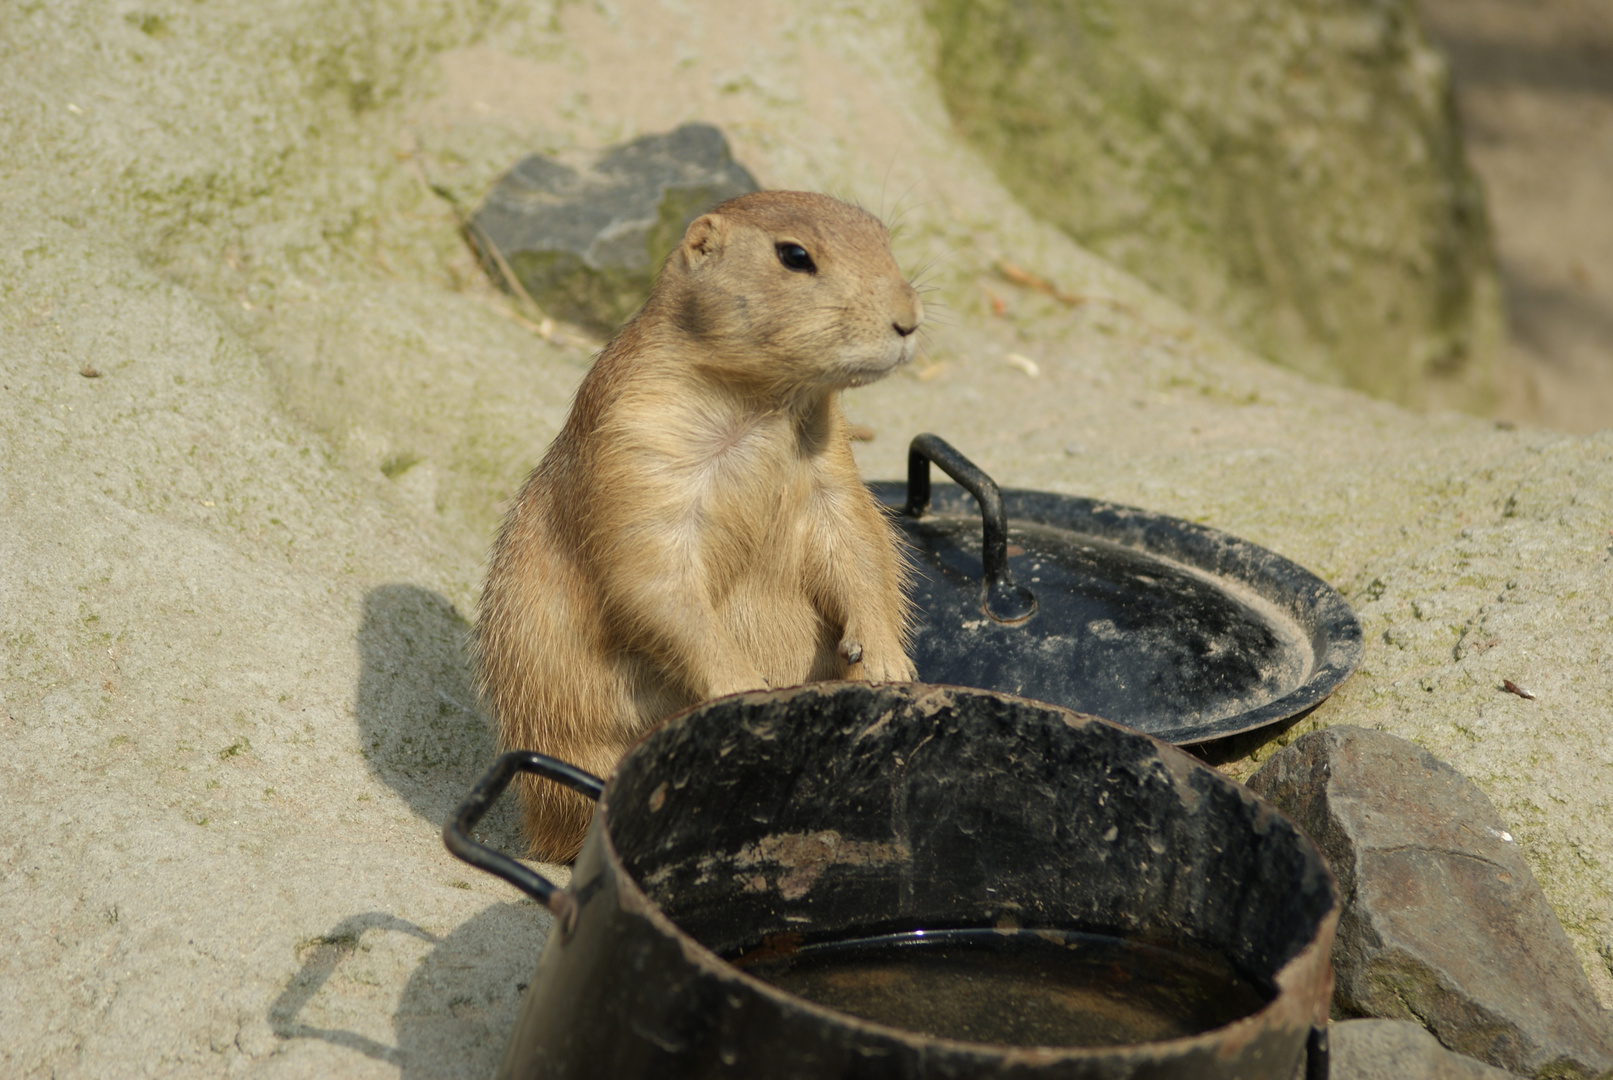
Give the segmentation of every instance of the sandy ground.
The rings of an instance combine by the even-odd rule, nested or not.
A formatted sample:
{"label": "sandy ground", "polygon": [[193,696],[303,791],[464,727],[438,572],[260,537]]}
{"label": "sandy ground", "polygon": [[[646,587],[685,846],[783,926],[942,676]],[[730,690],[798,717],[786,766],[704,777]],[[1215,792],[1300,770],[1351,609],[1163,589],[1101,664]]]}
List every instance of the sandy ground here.
{"label": "sandy ground", "polygon": [[[111,17],[93,0],[8,9],[0,22],[0,688],[0,1076],[486,1076],[499,1056],[548,925],[544,912],[443,852],[440,823],[494,753],[466,668],[463,638],[500,508],[558,427],[590,352],[586,343],[538,335],[474,272],[455,215],[520,154],[535,148],[571,155],[696,117],[720,124],[763,183],[850,195],[898,222],[897,256],[932,288],[923,361],[848,398],[848,414],[877,433],[857,451],[868,476],[900,477],[910,435],[937,430],[1005,483],[1096,496],[1216,525],[1294,558],[1335,584],[1360,614],[1368,643],[1361,671],[1303,724],[1361,723],[1413,739],[1473,778],[1495,802],[1559,914],[1601,1001],[1613,1005],[1613,430],[1585,438],[1455,415],[1417,416],[1264,364],[1023,212],[952,133],[926,64],[927,38],[915,4],[699,0],[548,7],[407,0],[174,3]],[[1006,282],[992,267],[1006,257],[1083,298],[1073,306]],[[507,813],[489,823],[490,840],[514,843]]]}
{"label": "sandy ground", "polygon": [[1584,433],[1613,425],[1613,5],[1601,0],[1421,0],[1425,29],[1450,59],[1467,152],[1486,189],[1501,267],[1510,333],[1510,363],[1498,416]]}

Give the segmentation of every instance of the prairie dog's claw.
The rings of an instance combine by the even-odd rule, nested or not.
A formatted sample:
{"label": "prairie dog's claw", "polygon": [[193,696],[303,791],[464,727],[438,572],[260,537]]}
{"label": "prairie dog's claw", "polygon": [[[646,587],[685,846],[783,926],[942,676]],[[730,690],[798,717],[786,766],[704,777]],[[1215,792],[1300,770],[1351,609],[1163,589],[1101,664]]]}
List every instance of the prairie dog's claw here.
{"label": "prairie dog's claw", "polygon": [[863,653],[862,643],[849,639],[845,639],[839,644],[839,655],[849,664],[856,664],[861,662]]}

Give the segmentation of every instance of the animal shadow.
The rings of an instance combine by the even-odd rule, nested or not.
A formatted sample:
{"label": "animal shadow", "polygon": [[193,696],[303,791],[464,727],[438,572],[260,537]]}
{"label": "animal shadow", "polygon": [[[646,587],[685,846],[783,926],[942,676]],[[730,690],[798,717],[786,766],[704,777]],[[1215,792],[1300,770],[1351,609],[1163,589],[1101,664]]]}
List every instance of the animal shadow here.
{"label": "animal shadow", "polygon": [[[364,598],[362,622],[357,637],[361,663],[355,706],[363,750],[370,772],[404,798],[414,813],[440,827],[494,760],[498,750],[490,721],[478,702],[469,661],[469,624],[446,598],[430,590],[407,584],[389,584],[371,590]],[[512,851],[520,848],[518,819],[511,797],[500,800],[476,830],[479,838],[493,846]]]}
{"label": "animal shadow", "polygon": [[[283,1040],[317,1039],[396,1066],[403,1080],[438,1080],[492,1076],[515,1025],[526,986],[532,976],[548,930],[549,914],[528,901],[491,906],[442,937],[382,911],[351,915],[301,951],[303,966],[268,1010],[271,1029]],[[366,949],[388,947],[387,932],[405,934],[432,946],[408,979],[393,1020],[395,1045],[342,1026],[344,998],[354,991],[342,970],[354,964],[362,969]]]}

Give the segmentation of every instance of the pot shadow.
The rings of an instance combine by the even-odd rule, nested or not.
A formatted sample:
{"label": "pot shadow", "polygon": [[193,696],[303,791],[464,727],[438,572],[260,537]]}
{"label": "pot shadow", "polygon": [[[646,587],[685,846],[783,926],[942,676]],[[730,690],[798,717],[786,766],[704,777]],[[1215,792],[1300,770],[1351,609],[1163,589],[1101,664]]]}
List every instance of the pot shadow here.
{"label": "pot shadow", "polygon": [[[347,918],[302,951],[303,966],[271,1006],[268,1017],[272,1031],[282,1040],[318,1039],[398,1067],[402,1080],[439,1080],[492,1076],[503,1056],[550,925],[549,913],[530,901],[493,904],[443,937],[384,912],[368,912]],[[386,944],[375,940],[377,930],[403,933],[434,945],[411,973],[392,1021],[397,1045],[390,1045],[362,1033],[317,1022],[321,1015],[342,1015],[343,980],[331,981],[356,953]]]}
{"label": "pot shadow", "polygon": [[[409,584],[389,584],[371,590],[364,598],[362,621],[357,636],[361,664],[355,704],[362,749],[370,772],[404,798],[415,814],[440,827],[498,755],[491,721],[478,703],[469,660],[469,624],[449,600],[437,593]],[[502,850],[520,850],[519,821],[511,798],[497,802],[477,830],[479,839]]]}

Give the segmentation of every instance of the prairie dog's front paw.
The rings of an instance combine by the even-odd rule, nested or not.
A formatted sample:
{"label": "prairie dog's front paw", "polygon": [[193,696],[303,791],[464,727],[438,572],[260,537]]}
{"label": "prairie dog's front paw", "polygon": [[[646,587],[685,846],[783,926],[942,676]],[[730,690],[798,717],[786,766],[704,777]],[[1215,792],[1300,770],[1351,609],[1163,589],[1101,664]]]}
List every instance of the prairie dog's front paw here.
{"label": "prairie dog's front paw", "polygon": [[911,660],[903,652],[895,651],[876,657],[865,654],[861,666],[860,677],[871,682],[899,682],[914,681],[916,677],[916,670]]}

